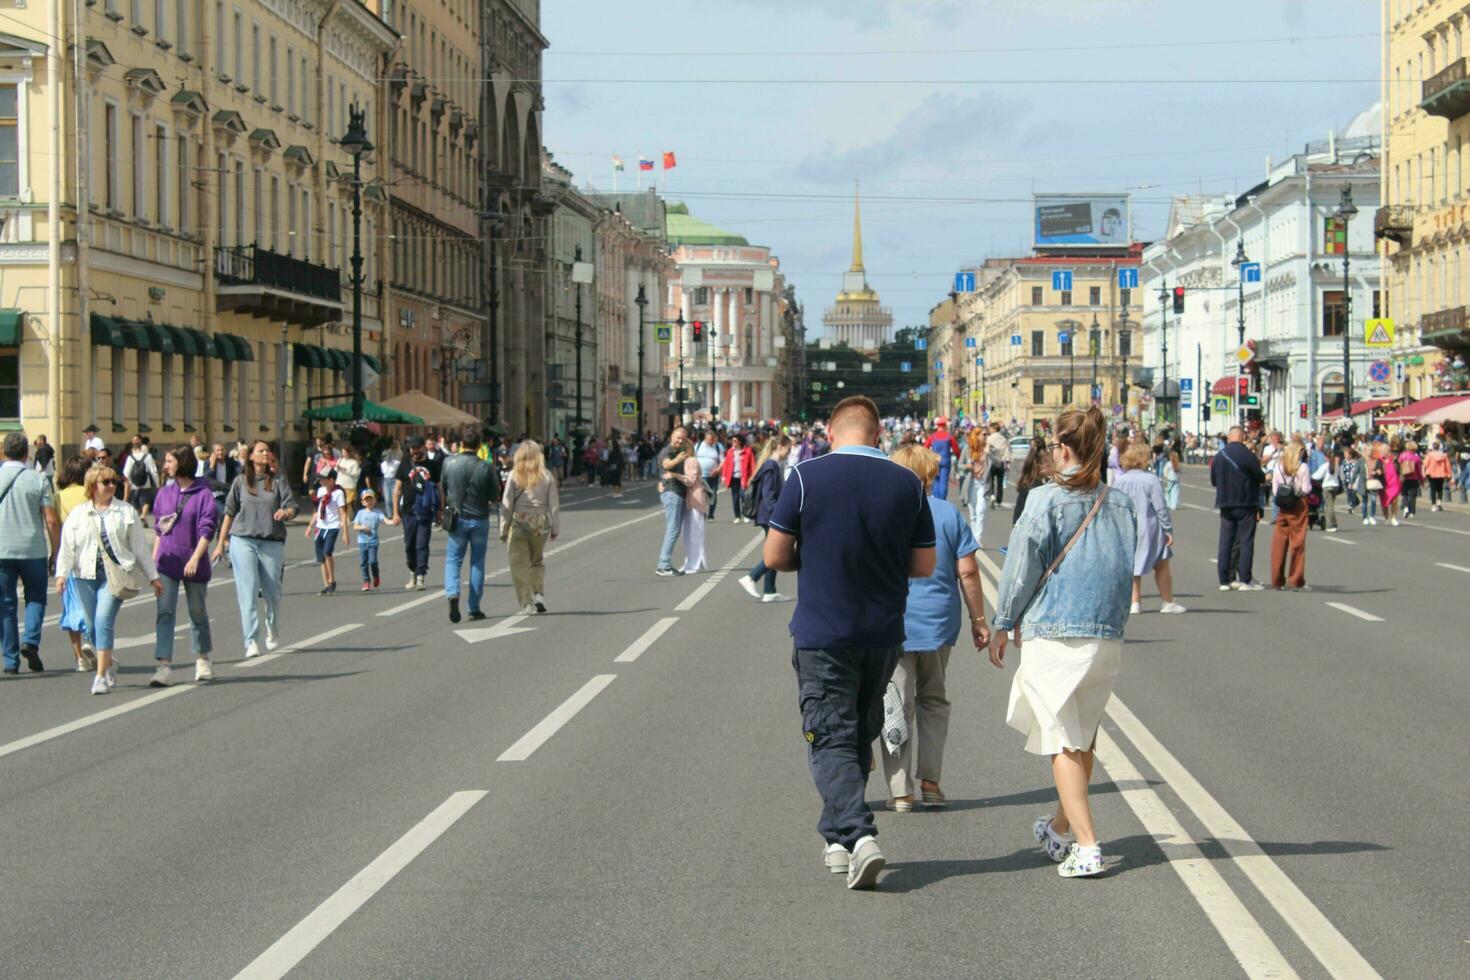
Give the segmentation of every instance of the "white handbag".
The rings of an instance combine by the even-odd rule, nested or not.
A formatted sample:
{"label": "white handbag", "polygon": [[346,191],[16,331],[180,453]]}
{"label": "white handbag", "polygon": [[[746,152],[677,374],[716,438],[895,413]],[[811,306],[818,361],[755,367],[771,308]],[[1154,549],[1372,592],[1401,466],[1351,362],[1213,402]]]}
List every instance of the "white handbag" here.
{"label": "white handbag", "polygon": [[93,516],[98,526],[99,544],[103,551],[103,565],[109,591],[112,596],[120,600],[129,599],[138,595],[147,584],[143,579],[143,574],[136,561],[124,565],[118,557],[104,531],[101,516],[94,511]]}
{"label": "white handbag", "polygon": [[896,684],[890,681],[885,691],[884,700],[884,714],[882,737],[885,747],[890,755],[896,755],[901,747],[908,739],[910,734],[904,711],[901,693]]}

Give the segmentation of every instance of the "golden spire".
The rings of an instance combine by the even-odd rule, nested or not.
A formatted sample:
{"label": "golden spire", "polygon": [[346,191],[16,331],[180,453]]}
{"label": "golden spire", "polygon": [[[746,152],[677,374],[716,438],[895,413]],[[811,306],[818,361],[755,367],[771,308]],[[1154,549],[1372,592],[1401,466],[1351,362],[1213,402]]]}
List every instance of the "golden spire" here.
{"label": "golden spire", "polygon": [[855,180],[855,204],[853,242],[853,262],[849,272],[864,272],[861,230],[860,201],[860,183]]}

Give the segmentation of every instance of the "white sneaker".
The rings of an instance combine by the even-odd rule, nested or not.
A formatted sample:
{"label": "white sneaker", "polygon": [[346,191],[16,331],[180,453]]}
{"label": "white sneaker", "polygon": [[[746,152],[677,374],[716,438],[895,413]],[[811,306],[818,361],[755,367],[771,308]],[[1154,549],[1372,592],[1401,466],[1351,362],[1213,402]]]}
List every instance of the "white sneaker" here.
{"label": "white sneaker", "polygon": [[1362,522],[1364,526],[1366,526],[1372,523],[1371,519],[1365,517]]}
{"label": "white sneaker", "polygon": [[160,663],[153,674],[149,682],[150,687],[160,688],[170,686],[172,673],[171,665],[164,663]]}
{"label": "white sneaker", "polygon": [[213,679],[213,674],[211,661],[207,658],[201,657],[196,660],[194,679],[196,683]]}
{"label": "white sneaker", "polygon": [[411,575],[410,579],[404,586],[405,590],[414,590],[418,583],[418,577],[415,575]]}
{"label": "white sneaker", "polygon": [[1067,855],[1059,866],[1058,873],[1061,877],[1071,878],[1096,876],[1101,874],[1104,869],[1101,847],[1097,845],[1085,847],[1074,842],[1070,846]]}
{"label": "white sneaker", "polygon": [[1225,592],[1228,591],[1232,591],[1236,586],[1226,584],[1228,585],[1219,585],[1219,591]]}
{"label": "white sneaker", "polygon": [[265,628],[265,646],[268,651],[275,651],[280,645],[280,641],[279,634],[267,624]]}
{"label": "white sneaker", "polygon": [[1391,518],[1389,522],[1390,526],[1394,526],[1395,527],[1400,526],[1400,521],[1396,518]]}
{"label": "white sneaker", "polygon": [[738,517],[732,520],[732,524],[737,524],[741,523],[741,519]]}
{"label": "white sneaker", "polygon": [[1141,603],[1135,602],[1130,605],[1130,615],[1136,615],[1141,614]]}
{"label": "white sneaker", "polygon": [[826,867],[832,874],[848,874],[851,860],[851,853],[839,843],[832,843],[827,846],[824,852],[823,859]]}
{"label": "white sneaker", "polygon": [[1230,588],[1233,590],[1239,591],[1242,587],[1242,583],[1237,579],[1231,583]]}
{"label": "white sneaker", "polygon": [[259,647],[255,641],[250,641],[245,648],[244,655],[247,659],[256,657],[260,655]]}
{"label": "white sneaker", "polygon": [[[89,669],[83,657],[76,660],[76,672],[88,672]],[[95,665],[90,669],[95,670]]]}
{"label": "white sneaker", "polygon": [[418,591],[426,591],[426,576],[417,576],[415,589]]}
{"label": "white sneaker", "polygon": [[1327,528],[1326,533],[1338,533],[1338,527],[1335,526]]}
{"label": "white sneaker", "polygon": [[873,836],[864,836],[854,846],[848,872],[847,885],[848,889],[870,889],[876,886],[878,877],[886,864],[886,860]]}
{"label": "white sneaker", "polygon": [[533,596],[532,606],[537,614],[546,614],[548,611],[543,594],[536,593]]}
{"label": "white sneaker", "polygon": [[781,603],[791,601],[790,597],[778,592],[776,593],[765,594],[762,598],[762,603]]}
{"label": "white sneaker", "polygon": [[1248,583],[1242,583],[1239,587],[1241,591],[1260,591],[1264,590],[1264,586],[1258,582],[1252,582]]}
{"label": "white sneaker", "polygon": [[104,695],[110,693],[111,687],[104,676],[99,675],[94,678],[91,687],[91,695]]}
{"label": "white sneaker", "polygon": [[1033,834],[1051,861],[1060,863],[1066,858],[1070,843],[1065,837],[1057,834],[1051,827],[1051,815],[1044,815],[1036,819],[1033,824]]}
{"label": "white sneaker", "polygon": [[755,581],[745,574],[741,574],[739,583],[743,590],[754,599],[761,600],[762,596],[758,590]]}
{"label": "white sneaker", "polygon": [[115,657],[105,672],[104,677],[109,690],[114,689],[118,686],[117,675],[117,663]]}
{"label": "white sneaker", "polygon": [[82,660],[87,666],[87,670],[95,670],[97,661],[97,653],[94,645],[85,641],[81,643]]}
{"label": "white sneaker", "polygon": [[1176,602],[1169,602],[1163,604],[1158,611],[1162,614],[1181,614],[1187,612],[1186,608]]}
{"label": "white sneaker", "polygon": [[519,613],[524,616],[536,615],[536,609],[533,603],[525,605]]}

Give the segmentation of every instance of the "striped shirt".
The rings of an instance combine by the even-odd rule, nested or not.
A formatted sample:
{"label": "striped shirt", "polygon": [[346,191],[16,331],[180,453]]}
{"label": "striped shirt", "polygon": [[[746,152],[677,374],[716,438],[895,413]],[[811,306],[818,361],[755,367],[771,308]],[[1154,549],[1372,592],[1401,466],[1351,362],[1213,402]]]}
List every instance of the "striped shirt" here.
{"label": "striped shirt", "polygon": [[0,560],[46,558],[50,556],[50,545],[42,513],[43,509],[53,507],[51,483],[21,461],[6,460],[0,467],[0,545]]}

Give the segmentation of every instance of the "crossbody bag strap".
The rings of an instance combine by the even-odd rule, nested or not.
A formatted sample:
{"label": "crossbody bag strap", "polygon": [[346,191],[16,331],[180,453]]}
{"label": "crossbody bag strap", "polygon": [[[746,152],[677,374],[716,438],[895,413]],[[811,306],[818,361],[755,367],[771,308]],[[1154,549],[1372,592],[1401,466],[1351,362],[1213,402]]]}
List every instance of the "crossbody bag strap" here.
{"label": "crossbody bag strap", "polygon": [[1107,484],[1100,484],[1100,492],[1092,507],[1081,524],[1071,538],[1043,574],[1038,581],[1035,592],[1039,593],[1045,582],[1060,565],[1072,548],[1080,539],[1085,531],[1097,514],[1109,490]]}
{"label": "crossbody bag strap", "polygon": [[112,563],[120,568],[125,567],[113,549],[110,539],[106,531],[103,516],[94,509],[93,516],[98,525],[99,537],[99,542],[107,557]]}
{"label": "crossbody bag strap", "polygon": [[4,501],[20,477],[22,471],[16,473],[16,474],[5,488],[4,491],[0,491],[0,504]]}

